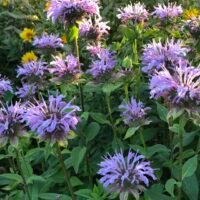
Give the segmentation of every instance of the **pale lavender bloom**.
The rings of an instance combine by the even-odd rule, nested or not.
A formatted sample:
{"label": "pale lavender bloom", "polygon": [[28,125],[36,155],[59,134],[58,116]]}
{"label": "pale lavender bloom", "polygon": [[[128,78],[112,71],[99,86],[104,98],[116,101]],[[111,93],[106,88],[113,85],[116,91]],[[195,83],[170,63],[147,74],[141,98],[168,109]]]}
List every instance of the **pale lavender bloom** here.
{"label": "pale lavender bloom", "polygon": [[139,122],[142,123],[145,119],[148,110],[149,112],[150,108],[151,107],[144,107],[143,103],[142,102],[138,102],[132,97],[130,102],[128,103],[121,104],[119,107],[123,112],[122,111],[121,117],[123,118],[124,122],[124,123],[129,125],[135,122]]}
{"label": "pale lavender bloom", "polygon": [[193,104],[195,105],[199,105],[200,103],[200,69],[189,66],[186,66],[180,62],[179,63],[173,71],[171,69],[170,71],[164,67],[161,71],[155,73],[150,82],[150,90],[151,98],[157,99],[161,97],[162,97],[167,100],[172,104],[176,106],[189,106]]}
{"label": "pale lavender bloom", "polygon": [[31,62],[21,65],[23,66],[18,66],[17,73],[17,77],[22,76],[23,76],[23,79],[25,79],[33,77],[37,77],[42,78],[47,70],[47,64],[46,62],[38,61],[31,61]]}
{"label": "pale lavender bloom", "polygon": [[64,139],[69,133],[72,129],[75,129],[79,121],[79,119],[76,115],[76,111],[80,111],[79,107],[72,104],[73,100],[67,103],[62,99],[65,98],[61,95],[57,95],[56,97],[50,95],[48,101],[45,101],[43,98],[41,103],[37,102],[36,100],[36,105],[29,103],[29,105],[27,109],[27,111],[23,117],[23,119],[26,123],[26,125],[30,127],[31,131],[35,132],[44,140],[48,139],[53,142],[60,141]]}
{"label": "pale lavender bloom", "polygon": [[57,35],[49,34],[51,35],[45,34],[44,34],[40,37],[35,37],[33,41],[33,46],[37,46],[35,47],[42,49],[46,49],[47,47],[47,49],[51,48],[55,49],[63,47],[63,43],[61,38]]}
{"label": "pale lavender bloom", "polygon": [[100,44],[95,45],[97,44],[92,44],[94,45],[89,45],[88,44],[87,49],[92,56],[95,56],[101,52],[103,48],[102,48]]}
{"label": "pale lavender bloom", "polygon": [[99,10],[98,1],[96,0],[51,0],[50,2],[50,6],[47,12],[47,17],[52,19],[53,24],[54,23],[58,20],[60,19],[63,23],[67,23],[72,24],[79,20],[84,16],[86,15],[90,15],[99,14]]}
{"label": "pale lavender bloom", "polygon": [[139,2],[137,3],[133,4],[135,5],[130,4],[128,5],[124,8],[122,8],[118,9],[119,13],[118,15],[117,13],[117,16],[122,22],[127,23],[128,20],[132,20],[134,22],[141,22],[147,19],[149,15],[148,11],[145,9],[145,5]]}
{"label": "pale lavender bloom", "polygon": [[113,157],[109,154],[105,157],[103,161],[99,164],[100,168],[99,172],[97,173],[103,177],[100,179],[100,183],[102,183],[104,187],[110,191],[111,192],[116,192],[121,195],[123,195],[120,193],[127,193],[133,195],[137,200],[139,199],[139,195],[150,185],[150,179],[156,180],[156,176],[154,174],[154,170],[151,166],[149,161],[144,161],[145,157],[143,155],[139,155],[136,153],[132,153],[130,150],[127,157],[124,157],[122,150],[120,153],[115,153]]}
{"label": "pale lavender bloom", "polygon": [[99,18],[95,18],[94,22],[91,18],[87,19],[84,20],[79,23],[79,32],[82,37],[86,37],[88,39],[100,40],[102,37],[108,34],[108,30],[110,30],[110,27],[106,24],[109,22],[105,22],[101,21],[101,17],[97,17]]}
{"label": "pale lavender bloom", "polygon": [[37,88],[37,86],[35,84],[23,83],[21,88],[17,88],[17,92],[16,90],[15,95],[19,96],[17,97],[20,98],[24,98],[22,99],[27,98],[29,98],[35,95]]}
{"label": "pale lavender bloom", "polygon": [[0,96],[2,96],[6,93],[4,92],[9,92],[7,91],[12,92],[13,92],[12,86],[11,85],[11,81],[4,77],[3,78],[0,74]]}
{"label": "pale lavender bloom", "polygon": [[54,74],[59,77],[63,77],[65,75],[75,75],[81,72],[79,68],[80,68],[80,64],[77,58],[71,54],[67,56],[65,60],[64,60],[60,57],[56,56],[54,61],[53,61],[50,63],[51,67],[49,68],[49,72],[53,74]]}
{"label": "pale lavender bloom", "polygon": [[108,49],[101,49],[101,51],[97,54],[97,58],[95,61],[94,59],[92,63],[89,67],[91,68],[88,70],[87,69],[87,73],[91,74],[94,77],[92,78],[96,78],[102,76],[107,73],[111,72],[111,70],[115,67],[116,63],[116,59],[114,57],[114,53],[109,51]]}
{"label": "pale lavender bloom", "polygon": [[188,20],[184,21],[184,26],[189,30],[191,34],[196,35],[198,38],[200,31],[200,16],[196,17],[194,17]]}
{"label": "pale lavender bloom", "polygon": [[164,45],[160,42],[162,41],[156,42],[154,39],[152,43],[148,44],[144,47],[142,58],[142,64],[143,66],[142,71],[146,73],[151,73],[155,71],[153,70],[160,70],[164,64],[168,69],[168,67],[172,67],[178,63],[181,58],[183,62],[188,62],[186,58],[187,53],[189,52],[189,48],[185,47],[184,48],[184,44],[182,40],[178,40],[176,41],[173,39],[167,39],[167,40]]}
{"label": "pale lavender bloom", "polygon": [[0,137],[1,143],[5,143],[4,144],[9,140],[13,143],[16,143],[17,141],[17,137],[23,134],[24,134],[24,125],[22,125],[22,116],[24,115],[25,111],[23,106],[18,102],[16,102],[13,106],[13,104],[5,106],[2,105],[1,109],[0,107]]}
{"label": "pale lavender bloom", "polygon": [[168,3],[168,5],[162,4],[158,4],[158,6],[155,6],[154,9],[155,9],[153,13],[152,14],[156,16],[158,18],[162,20],[165,20],[167,18],[175,18],[182,14],[183,13],[183,9],[182,9],[181,5],[178,5],[177,7],[176,3]]}

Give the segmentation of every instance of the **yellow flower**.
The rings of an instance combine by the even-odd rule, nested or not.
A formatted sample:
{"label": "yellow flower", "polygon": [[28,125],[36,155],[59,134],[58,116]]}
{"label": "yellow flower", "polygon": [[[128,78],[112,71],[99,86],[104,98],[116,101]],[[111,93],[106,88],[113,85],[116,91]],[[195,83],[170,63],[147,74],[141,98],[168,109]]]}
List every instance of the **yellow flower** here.
{"label": "yellow flower", "polygon": [[31,42],[35,35],[35,33],[33,29],[24,28],[24,30],[20,33],[20,37],[24,40],[22,41],[27,41]]}
{"label": "yellow flower", "polygon": [[8,0],[2,0],[2,4],[4,7],[8,6],[9,2]]}
{"label": "yellow flower", "polygon": [[200,14],[199,13],[198,9],[194,8],[190,8],[190,9],[185,10],[183,14],[184,19],[188,20],[192,18],[196,17]]}
{"label": "yellow flower", "polygon": [[22,63],[25,64],[32,61],[36,61],[37,60],[37,56],[35,55],[33,51],[25,53],[22,57]]}
{"label": "yellow flower", "polygon": [[61,36],[62,41],[65,45],[67,42],[67,38],[65,34]]}
{"label": "yellow flower", "polygon": [[50,7],[51,3],[50,1],[47,1],[45,5],[45,6],[44,10],[47,11],[48,11],[49,7]]}

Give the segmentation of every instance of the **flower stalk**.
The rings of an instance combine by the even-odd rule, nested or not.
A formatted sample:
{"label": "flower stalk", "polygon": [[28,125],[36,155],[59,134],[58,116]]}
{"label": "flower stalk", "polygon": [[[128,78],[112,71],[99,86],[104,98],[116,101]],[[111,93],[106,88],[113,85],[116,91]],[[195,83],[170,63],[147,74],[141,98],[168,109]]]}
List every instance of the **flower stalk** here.
{"label": "flower stalk", "polygon": [[16,159],[19,171],[22,177],[23,182],[24,186],[24,189],[27,195],[28,199],[29,200],[31,200],[31,196],[28,188],[28,184],[27,184],[25,176],[21,167],[20,160],[20,158],[21,156],[19,151],[16,147],[15,149],[16,155]]}
{"label": "flower stalk", "polygon": [[64,174],[66,185],[67,183],[67,188],[69,191],[71,195],[72,199],[72,200],[76,200],[76,198],[74,194],[73,188],[70,182],[70,176],[65,166],[63,156],[62,156],[60,148],[58,144],[57,145],[57,152],[60,164],[62,168]]}

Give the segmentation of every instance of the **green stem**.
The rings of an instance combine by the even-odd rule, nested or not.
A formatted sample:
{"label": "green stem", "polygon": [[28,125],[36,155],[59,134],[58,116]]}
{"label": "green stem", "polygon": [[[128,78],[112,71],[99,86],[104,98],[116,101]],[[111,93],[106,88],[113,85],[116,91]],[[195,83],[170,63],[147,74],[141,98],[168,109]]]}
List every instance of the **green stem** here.
{"label": "green stem", "polygon": [[[180,171],[180,175],[179,179],[180,177],[180,181],[182,184],[182,175],[183,161],[183,131],[180,131],[179,136],[180,147],[179,148],[179,161]],[[182,190],[180,185],[178,192],[178,200],[182,200]]]}
{"label": "green stem", "polygon": [[[79,84],[79,92],[81,104],[82,111],[83,113],[85,109],[84,108],[84,101],[83,92],[83,88],[80,82]],[[79,50],[78,41],[78,37],[76,37],[74,41],[76,55],[78,59],[78,60],[80,64],[80,57]],[[79,64],[79,70],[81,70],[81,66]]]}
{"label": "green stem", "polygon": [[28,184],[27,184],[25,176],[21,167],[20,160],[20,153],[18,149],[16,147],[15,151],[16,149],[16,157],[18,168],[22,177],[24,185],[24,189],[27,195],[29,200],[31,200],[31,196],[28,188]]}
{"label": "green stem", "polygon": [[117,139],[117,134],[116,129],[114,123],[113,117],[112,116],[112,112],[110,104],[110,96],[108,95],[106,95],[106,102],[109,116],[111,124],[112,130],[113,130],[114,138]]}
{"label": "green stem", "polygon": [[72,200],[76,200],[76,198],[74,194],[73,188],[70,182],[70,177],[64,163],[64,160],[62,155],[61,152],[59,145],[57,143],[57,153],[59,158],[60,164],[62,168],[64,174],[65,180],[67,184],[67,188],[69,191],[71,195],[72,199]]}
{"label": "green stem", "polygon": [[140,139],[146,153],[146,145],[143,133],[142,128],[141,127],[139,131],[140,137]]}
{"label": "green stem", "polygon": [[129,84],[127,83],[126,82],[124,86],[125,98],[128,103],[129,97],[129,93],[128,95],[129,91],[128,90]]}

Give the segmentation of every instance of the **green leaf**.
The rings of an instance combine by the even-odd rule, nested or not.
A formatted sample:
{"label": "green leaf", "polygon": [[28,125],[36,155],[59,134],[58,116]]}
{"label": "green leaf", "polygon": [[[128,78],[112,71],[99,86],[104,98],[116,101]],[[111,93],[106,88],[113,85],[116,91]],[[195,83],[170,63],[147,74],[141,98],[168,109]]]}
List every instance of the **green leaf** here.
{"label": "green leaf", "polygon": [[31,175],[33,176],[30,176],[27,180],[28,185],[29,183],[33,183],[33,181],[40,182],[45,182],[46,181],[43,177],[35,175]]}
{"label": "green leaf", "polygon": [[180,125],[178,124],[173,124],[173,126],[169,127],[169,130],[173,132],[174,133],[175,133],[179,134],[181,129],[180,130]]}
{"label": "green leaf", "polygon": [[156,101],[157,106],[157,110],[160,118],[161,120],[167,122],[167,116],[168,112],[167,108],[157,102]]}
{"label": "green leaf", "polygon": [[75,192],[76,195],[81,197],[90,198],[91,196],[92,191],[88,189],[81,189]]}
{"label": "green leaf", "polygon": [[172,178],[170,179],[166,182],[165,187],[166,191],[173,197],[174,197],[174,187],[177,183],[178,182],[174,179]]}
{"label": "green leaf", "polygon": [[64,200],[71,200],[71,198],[69,196],[55,193],[43,193],[39,195],[39,198],[43,200],[57,200],[55,199]]}
{"label": "green leaf", "polygon": [[70,182],[73,187],[79,186],[84,184],[83,183],[78,177],[77,177],[73,176],[70,178]]}
{"label": "green leaf", "polygon": [[76,147],[72,150],[71,155],[71,159],[72,165],[76,173],[78,173],[79,167],[85,155],[87,148],[85,147]]}
{"label": "green leaf", "polygon": [[184,180],[184,178],[192,176],[195,172],[197,168],[198,164],[198,160],[197,156],[195,156],[187,160],[183,166],[182,175],[182,180]]}
{"label": "green leaf", "polygon": [[150,189],[145,192],[145,200],[147,199],[148,200],[176,200],[172,197],[170,197],[164,194],[162,193],[164,193],[163,188],[164,190],[164,186],[160,184],[154,184]]}
{"label": "green leaf", "polygon": [[79,34],[79,30],[77,26],[72,26],[71,28],[70,26],[68,37],[69,41],[71,42],[76,39],[78,39]]}
{"label": "green leaf", "polygon": [[99,133],[100,129],[100,127],[98,123],[94,122],[93,122],[89,124],[84,132],[85,132],[86,140],[87,143],[95,138],[98,133]]}
{"label": "green leaf", "polygon": [[106,116],[101,113],[94,113],[90,112],[90,116],[96,121],[101,124],[106,124],[110,125],[110,123],[107,119],[106,121]]}
{"label": "green leaf", "polygon": [[107,83],[103,85],[102,91],[109,96],[110,96],[110,94],[116,90],[120,87],[121,87],[122,83]]}
{"label": "green leaf", "polygon": [[157,153],[161,153],[164,152],[168,154],[170,153],[170,148],[169,150],[166,146],[159,144],[155,144],[157,145],[154,145],[150,147],[147,148],[147,157],[150,158],[155,154]]}
{"label": "green leaf", "polygon": [[134,135],[136,131],[141,127],[139,126],[137,127],[132,127],[128,129],[124,138],[125,139],[127,139]]}
{"label": "green leaf", "polygon": [[199,191],[200,187],[197,176],[194,173],[193,175],[184,179],[182,184],[182,188],[185,194],[188,196],[189,200],[199,200]]}
{"label": "green leaf", "polygon": [[4,174],[0,175],[0,179],[5,179],[13,181],[16,181],[20,183],[21,181],[22,183],[22,177],[20,175],[11,173],[6,173],[8,174]]}

